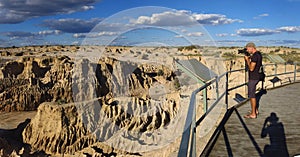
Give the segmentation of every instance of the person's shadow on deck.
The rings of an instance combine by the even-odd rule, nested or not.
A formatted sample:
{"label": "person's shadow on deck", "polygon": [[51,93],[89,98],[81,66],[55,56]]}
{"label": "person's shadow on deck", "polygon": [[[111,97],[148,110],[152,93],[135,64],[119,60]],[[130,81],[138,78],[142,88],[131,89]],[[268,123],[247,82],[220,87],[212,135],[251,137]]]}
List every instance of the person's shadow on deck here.
{"label": "person's shadow on deck", "polygon": [[264,123],[261,134],[261,138],[265,138],[269,134],[270,144],[266,144],[264,148],[264,157],[288,157],[289,155],[286,143],[284,128],[283,124],[280,121],[279,123],[279,119],[276,114],[277,113],[272,112],[269,117],[267,117]]}
{"label": "person's shadow on deck", "polygon": [[256,100],[256,106],[258,110],[260,106],[260,101],[261,97],[265,94],[267,94],[267,90],[266,89],[262,89],[257,93],[255,94]]}

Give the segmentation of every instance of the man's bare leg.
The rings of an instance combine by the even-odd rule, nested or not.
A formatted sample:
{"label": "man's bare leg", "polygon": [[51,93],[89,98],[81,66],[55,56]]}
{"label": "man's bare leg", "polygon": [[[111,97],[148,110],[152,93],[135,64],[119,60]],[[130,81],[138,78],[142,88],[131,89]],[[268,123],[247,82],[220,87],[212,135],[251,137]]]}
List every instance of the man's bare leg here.
{"label": "man's bare leg", "polygon": [[256,107],[256,98],[250,98],[251,108],[251,114],[249,116],[253,117],[252,118],[257,116],[257,113],[258,111]]}

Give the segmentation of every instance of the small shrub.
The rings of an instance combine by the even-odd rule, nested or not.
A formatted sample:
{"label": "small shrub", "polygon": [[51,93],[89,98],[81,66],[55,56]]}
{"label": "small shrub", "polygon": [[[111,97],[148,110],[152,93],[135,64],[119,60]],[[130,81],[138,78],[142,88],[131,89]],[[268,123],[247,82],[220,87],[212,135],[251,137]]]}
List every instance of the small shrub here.
{"label": "small shrub", "polygon": [[59,105],[67,103],[66,102],[66,100],[62,99],[59,99],[56,101]]}
{"label": "small shrub", "polygon": [[175,78],[174,81],[174,86],[176,90],[179,90],[180,88],[180,83],[178,78]]}
{"label": "small shrub", "polygon": [[231,52],[225,52],[222,56],[223,58],[232,59],[236,58],[237,56],[235,53]]}
{"label": "small shrub", "polygon": [[160,68],[157,74],[159,76],[163,76],[164,75],[164,71],[161,69]]}

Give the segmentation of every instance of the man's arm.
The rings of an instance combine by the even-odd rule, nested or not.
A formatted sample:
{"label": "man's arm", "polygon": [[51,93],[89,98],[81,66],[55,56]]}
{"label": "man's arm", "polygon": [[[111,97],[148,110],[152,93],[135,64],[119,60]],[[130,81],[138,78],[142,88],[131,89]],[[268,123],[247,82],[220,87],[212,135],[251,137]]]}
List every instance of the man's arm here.
{"label": "man's arm", "polygon": [[246,64],[247,64],[250,71],[254,71],[256,64],[256,62],[251,62],[250,60],[250,56],[245,56],[244,59],[245,57]]}

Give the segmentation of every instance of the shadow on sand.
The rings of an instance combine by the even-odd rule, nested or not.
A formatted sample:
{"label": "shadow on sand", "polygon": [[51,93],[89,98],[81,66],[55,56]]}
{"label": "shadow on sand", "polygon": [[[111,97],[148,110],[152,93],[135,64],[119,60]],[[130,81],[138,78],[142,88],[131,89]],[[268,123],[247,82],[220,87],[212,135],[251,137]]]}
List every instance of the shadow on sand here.
{"label": "shadow on sand", "polygon": [[10,156],[15,150],[15,153],[19,153],[22,152],[22,157],[37,157],[44,156],[42,157],[48,156],[45,152],[41,151],[36,151],[38,152],[31,153],[31,149],[30,145],[26,144],[23,142],[22,133],[25,128],[30,122],[31,121],[30,119],[26,119],[26,120],[18,125],[17,128],[13,129],[0,129],[0,151],[2,148],[1,156]]}

